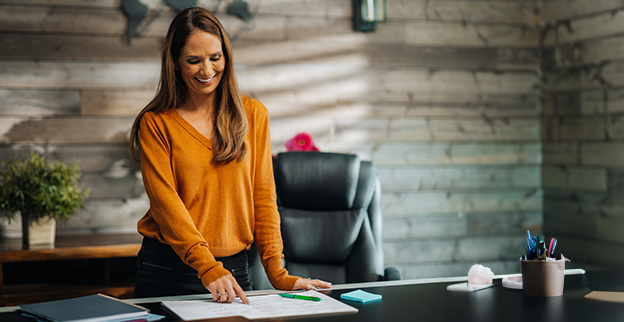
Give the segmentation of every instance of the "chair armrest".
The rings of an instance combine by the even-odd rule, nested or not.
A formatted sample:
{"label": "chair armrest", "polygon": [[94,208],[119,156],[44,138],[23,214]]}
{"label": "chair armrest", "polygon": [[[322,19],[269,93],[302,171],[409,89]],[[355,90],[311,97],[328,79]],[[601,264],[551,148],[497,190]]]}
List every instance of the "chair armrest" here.
{"label": "chair armrest", "polygon": [[402,279],[400,271],[397,268],[393,267],[386,267],[384,273],[384,279],[385,281],[400,280]]}

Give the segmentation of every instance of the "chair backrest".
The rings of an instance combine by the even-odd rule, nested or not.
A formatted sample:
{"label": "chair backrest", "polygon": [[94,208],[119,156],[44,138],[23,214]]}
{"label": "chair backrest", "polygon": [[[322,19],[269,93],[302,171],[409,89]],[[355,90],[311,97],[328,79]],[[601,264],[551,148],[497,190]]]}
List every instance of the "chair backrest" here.
{"label": "chair backrest", "polygon": [[[333,153],[307,152],[288,152],[278,154],[273,161],[278,203],[281,220],[281,231],[284,244],[285,266],[292,275],[323,279],[337,284],[380,280],[383,275],[382,223],[380,201],[380,188],[375,165],[368,161],[361,161],[357,155]],[[266,281],[258,281],[258,269],[250,267],[255,289],[267,288]],[[250,266],[255,262],[250,259]]]}

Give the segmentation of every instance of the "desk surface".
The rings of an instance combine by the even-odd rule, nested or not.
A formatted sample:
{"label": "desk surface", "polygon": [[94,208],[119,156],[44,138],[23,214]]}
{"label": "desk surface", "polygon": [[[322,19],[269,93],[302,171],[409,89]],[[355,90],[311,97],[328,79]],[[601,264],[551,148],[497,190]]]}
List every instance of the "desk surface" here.
{"label": "desk surface", "polygon": [[[582,298],[591,291],[605,291],[624,292],[624,269],[615,271],[590,271],[583,275],[566,275],[565,280],[564,296],[545,298],[536,298],[526,297],[521,290],[508,289],[503,287],[500,279],[496,280],[493,287],[475,292],[448,292],[446,286],[457,282],[397,285],[374,283],[372,287],[355,287],[384,296],[381,301],[366,304],[348,303],[360,310],[357,314],[336,315],[294,318],[288,321],[300,322],[321,321],[333,322],[412,321],[529,321],[533,322],[546,321],[552,322],[563,321],[599,321],[603,322],[620,321],[624,318],[624,303],[603,302]],[[159,303],[142,303],[154,313],[166,315],[166,322],[179,320],[163,309]],[[19,316],[14,312],[0,314],[0,320],[7,322],[33,322]],[[327,294],[339,300],[340,294],[354,290],[346,287],[332,290]],[[246,321],[241,318],[205,320],[207,321]],[[140,298],[132,302],[142,302]]]}

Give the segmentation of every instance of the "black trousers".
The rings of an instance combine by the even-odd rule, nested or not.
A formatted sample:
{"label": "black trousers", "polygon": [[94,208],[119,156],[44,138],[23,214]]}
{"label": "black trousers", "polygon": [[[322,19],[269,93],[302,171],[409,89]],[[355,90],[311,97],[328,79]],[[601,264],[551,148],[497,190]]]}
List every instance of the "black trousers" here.
{"label": "black trousers", "polygon": [[[184,263],[169,245],[161,243],[156,239],[144,237],[137,259],[137,276],[134,294],[135,298],[198,294],[204,294],[209,293],[198,277],[197,271]],[[228,257],[216,258],[216,260],[222,262],[225,269],[230,271],[244,291],[252,291],[252,284],[248,272],[248,258],[245,250],[239,253]]]}

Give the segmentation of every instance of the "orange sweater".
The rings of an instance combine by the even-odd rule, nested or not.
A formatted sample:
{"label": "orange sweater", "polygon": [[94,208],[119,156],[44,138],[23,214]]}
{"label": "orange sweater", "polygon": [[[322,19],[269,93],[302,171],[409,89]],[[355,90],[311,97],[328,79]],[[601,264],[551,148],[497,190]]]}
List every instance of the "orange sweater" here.
{"label": "orange sweater", "polygon": [[278,289],[292,290],[297,278],[289,275],[282,265],[283,247],[280,230],[280,221],[277,209],[270,146],[268,111],[260,102],[247,97],[243,97],[249,128],[245,141],[248,152],[241,162],[233,161],[223,166],[212,163],[212,142],[200,133],[174,109],[160,113],[149,112],[144,114],[140,122],[141,167],[145,189],[150,200],[150,209],[138,223],[138,231],[144,236],[154,238],[171,246],[184,262],[198,271],[198,276],[206,287],[215,280],[230,273],[214,258],[233,255],[245,249],[255,240],[264,266],[270,281]]}

